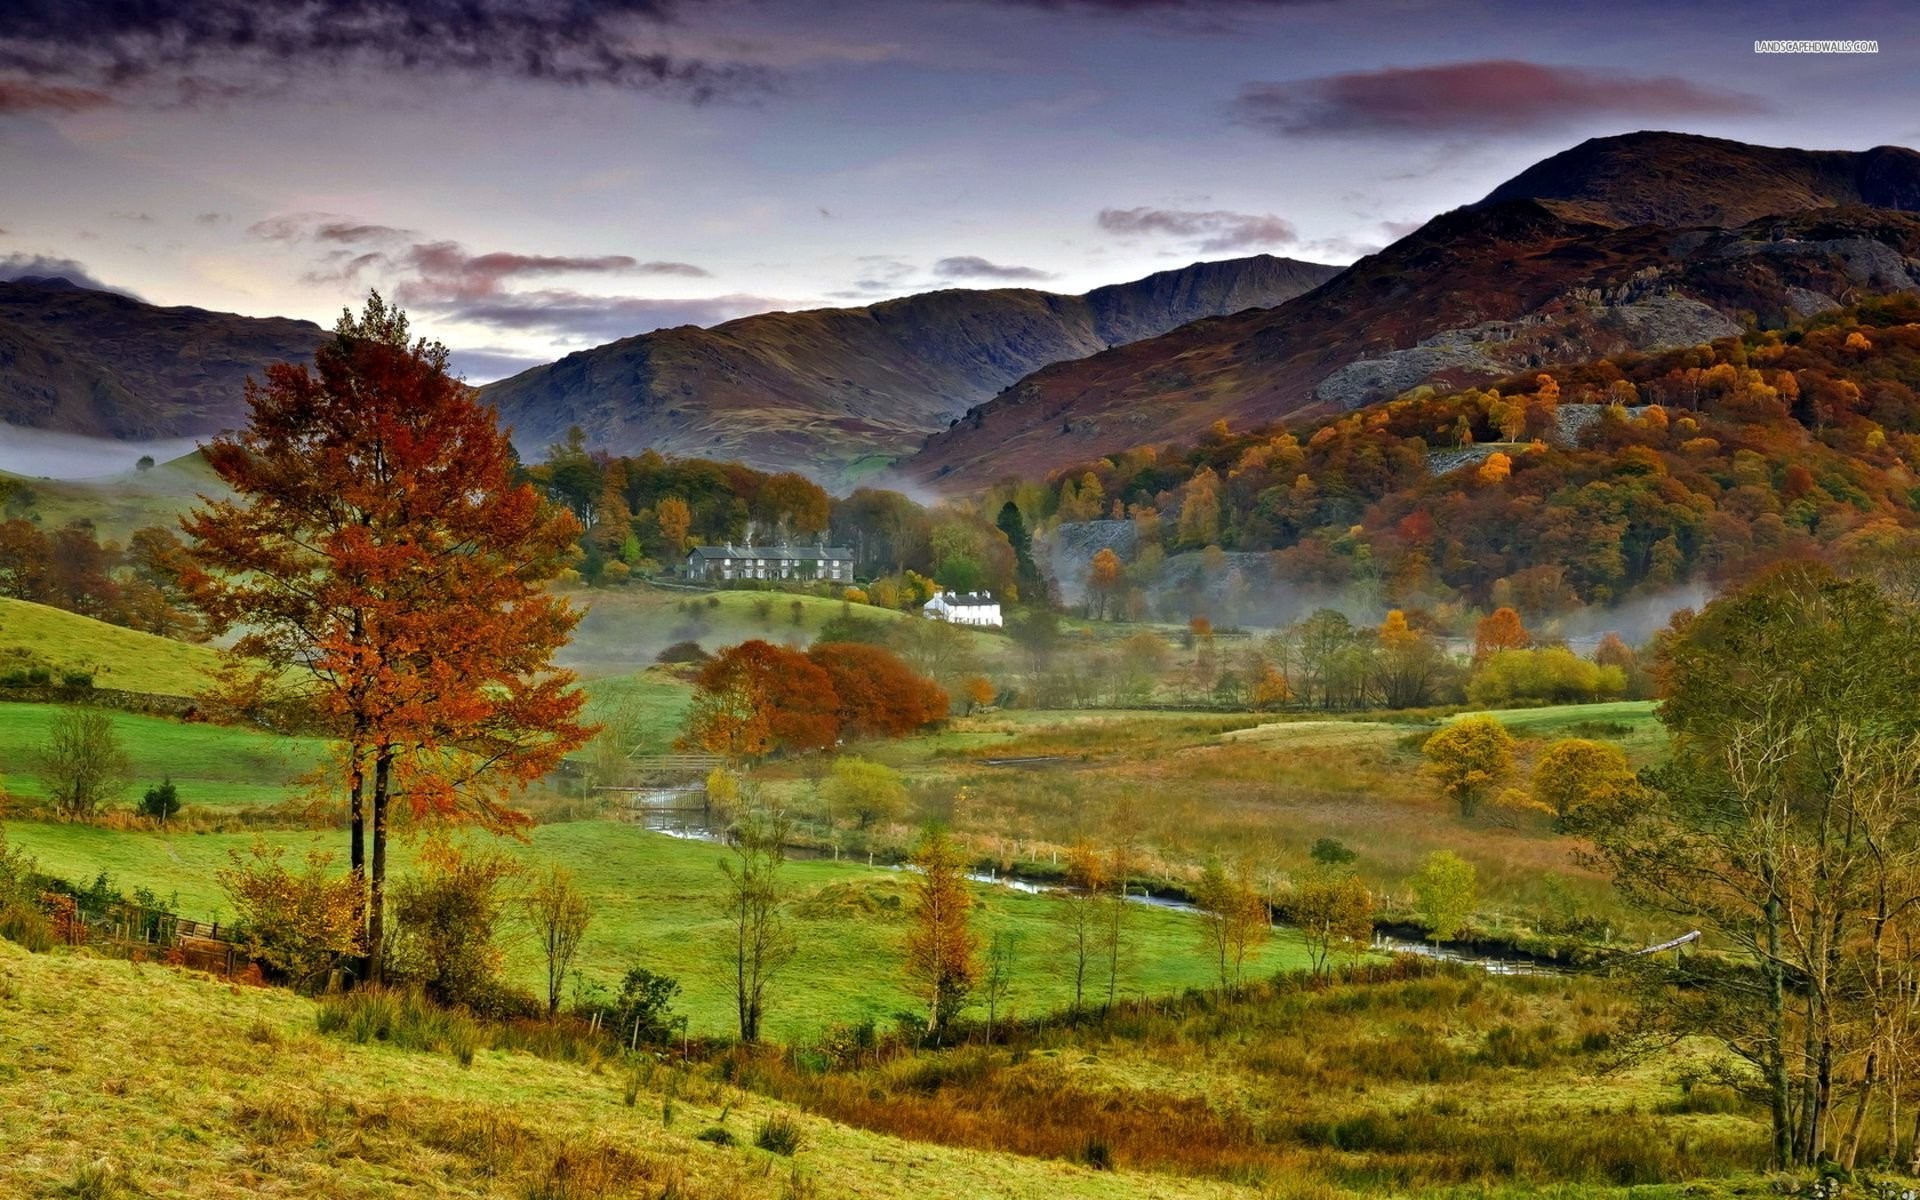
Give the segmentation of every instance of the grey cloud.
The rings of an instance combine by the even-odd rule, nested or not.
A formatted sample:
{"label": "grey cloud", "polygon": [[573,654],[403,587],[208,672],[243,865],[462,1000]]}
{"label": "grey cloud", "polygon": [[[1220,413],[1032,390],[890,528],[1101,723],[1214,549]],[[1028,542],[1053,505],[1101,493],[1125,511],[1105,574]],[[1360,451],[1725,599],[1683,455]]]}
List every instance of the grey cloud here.
{"label": "grey cloud", "polygon": [[296,78],[333,76],[346,69],[526,80],[562,86],[596,86],[662,92],[696,102],[765,91],[772,78],[764,69],[740,63],[681,57],[666,50],[662,34],[672,15],[667,0],[195,0],[191,3],[127,2],[123,0],[18,0],[0,6],[0,66],[29,81],[0,85],[0,107],[80,108],[103,102],[214,103],[280,90]]}
{"label": "grey cloud", "polygon": [[141,299],[135,293],[100,280],[84,265],[72,259],[35,254],[15,253],[0,256],[0,281],[20,281],[64,279],[77,286],[93,290],[109,292],[135,299]]}
{"label": "grey cloud", "polygon": [[978,256],[956,256],[939,259],[933,266],[934,273],[944,279],[989,279],[1001,281],[1042,281],[1054,278],[1051,273],[1025,266],[997,264]]}
{"label": "grey cloud", "polygon": [[1201,211],[1139,207],[1130,209],[1105,209],[1097,216],[1098,225],[1107,232],[1125,236],[1168,236],[1195,243],[1197,250],[1215,252],[1285,245],[1297,241],[1298,232],[1290,222],[1271,214],[1249,214],[1223,210]]}
{"label": "grey cloud", "polygon": [[596,344],[658,329],[684,325],[710,326],[747,315],[791,307],[787,302],[767,297],[739,294],[693,299],[593,295],[561,289],[506,293],[473,301],[430,299],[414,302],[418,307],[458,320],[506,331],[545,333],[581,345]]}
{"label": "grey cloud", "polygon": [[1677,116],[1755,114],[1770,108],[1759,97],[1715,89],[1674,76],[1637,76],[1627,72],[1509,60],[1483,60],[1343,73],[1293,81],[1249,84],[1231,105],[1234,118],[1243,124],[1275,134],[1307,136],[1493,134],[1549,129],[1596,117],[1666,118]]}

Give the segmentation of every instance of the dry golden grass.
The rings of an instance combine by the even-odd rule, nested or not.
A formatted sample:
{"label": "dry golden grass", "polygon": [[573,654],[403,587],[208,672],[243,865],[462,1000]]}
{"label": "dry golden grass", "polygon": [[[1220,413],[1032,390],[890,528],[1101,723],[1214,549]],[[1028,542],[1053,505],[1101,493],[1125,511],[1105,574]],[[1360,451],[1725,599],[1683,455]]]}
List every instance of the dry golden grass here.
{"label": "dry golden grass", "polygon": [[[920,1198],[1159,1196],[1208,1200],[1253,1196],[1245,1190],[1209,1182],[1162,1181],[1004,1155],[912,1143],[806,1116],[721,1081],[717,1072],[657,1066],[625,1103],[628,1071],[545,1061],[518,1053],[482,1050],[465,1069],[450,1055],[353,1044],[316,1034],[315,1005],[284,991],[235,987],[159,967],[64,953],[34,955],[0,942],[0,1197],[388,1197],[400,1194],[527,1200],[595,1197],[700,1200],[849,1196]],[[791,1158],[753,1148],[754,1132],[768,1117],[788,1112],[801,1131],[801,1149]],[[729,1129],[736,1145],[717,1145],[696,1135],[715,1128]]]}

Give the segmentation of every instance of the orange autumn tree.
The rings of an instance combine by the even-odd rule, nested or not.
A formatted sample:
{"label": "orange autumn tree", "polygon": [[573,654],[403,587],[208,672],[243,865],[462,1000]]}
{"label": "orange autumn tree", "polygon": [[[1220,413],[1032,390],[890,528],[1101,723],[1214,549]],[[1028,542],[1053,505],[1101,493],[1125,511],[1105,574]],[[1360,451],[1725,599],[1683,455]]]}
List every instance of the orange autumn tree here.
{"label": "orange autumn tree", "polygon": [[756,639],[726,649],[707,662],[696,677],[696,689],[681,746],[736,758],[760,758],[776,750],[805,751],[831,747],[840,733],[839,700],[830,673],[798,651]]}
{"label": "orange autumn tree", "polygon": [[1532,636],[1525,628],[1517,611],[1504,605],[1477,623],[1475,633],[1474,662],[1479,663],[1501,650],[1528,648],[1532,643]]}
{"label": "orange autumn tree", "polygon": [[849,737],[901,737],[947,717],[951,701],[947,692],[931,679],[920,674],[891,650],[865,643],[830,642],[813,646],[805,656],[828,674],[835,699],[840,734]]}
{"label": "orange autumn tree", "polygon": [[316,350],[314,365],[276,363],[247,388],[249,426],[208,443],[205,456],[235,497],[205,502],[182,521],[192,543],[183,583],[215,633],[238,631],[229,660],[291,684],[336,740],[347,793],[351,870],[370,970],[379,979],[385,942],[386,851],[391,805],[400,798],[415,818],[472,819],[495,832],[516,829],[527,819],[505,803],[509,794],[549,771],[594,733],[578,719],[584,699],[572,674],[551,666],[579,615],[540,586],[560,573],[580,526],[513,478],[514,459],[507,436],[468,386],[449,374],[444,346],[410,339],[407,317],[375,293],[359,317],[344,312],[332,340]]}

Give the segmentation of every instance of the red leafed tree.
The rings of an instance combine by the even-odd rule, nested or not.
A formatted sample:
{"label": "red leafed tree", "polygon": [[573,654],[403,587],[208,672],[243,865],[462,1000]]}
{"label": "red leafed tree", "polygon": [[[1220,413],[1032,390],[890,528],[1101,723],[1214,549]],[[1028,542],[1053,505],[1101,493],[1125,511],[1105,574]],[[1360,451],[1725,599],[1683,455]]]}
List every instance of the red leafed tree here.
{"label": "red leafed tree", "polygon": [[951,699],[938,684],[914,671],[907,663],[885,647],[859,643],[823,643],[812,648],[807,656],[828,674],[838,701],[838,716],[844,734],[866,737],[899,737],[946,717]]}
{"label": "red leafed tree", "polygon": [[735,758],[759,758],[775,750],[802,751],[829,748],[839,738],[838,698],[830,675],[801,652],[756,639],[726,649],[704,665],[696,679],[696,692],[682,744]]}
{"label": "red leafed tree", "polygon": [[208,443],[205,455],[236,496],[203,504],[182,522],[192,541],[182,582],[215,633],[238,630],[231,655],[276,677],[290,675],[337,740],[349,806],[350,864],[362,905],[367,956],[376,980],[382,968],[386,855],[390,805],[400,797],[416,817],[468,818],[496,831],[512,830],[527,820],[504,803],[509,792],[544,774],[594,733],[578,719],[584,696],[551,661],[579,614],[540,586],[560,573],[579,528],[572,515],[544,504],[531,487],[515,484],[509,439],[469,387],[449,374],[445,347],[411,339],[405,314],[373,294],[361,316],[345,313],[311,366],[282,363],[248,386],[249,427]]}

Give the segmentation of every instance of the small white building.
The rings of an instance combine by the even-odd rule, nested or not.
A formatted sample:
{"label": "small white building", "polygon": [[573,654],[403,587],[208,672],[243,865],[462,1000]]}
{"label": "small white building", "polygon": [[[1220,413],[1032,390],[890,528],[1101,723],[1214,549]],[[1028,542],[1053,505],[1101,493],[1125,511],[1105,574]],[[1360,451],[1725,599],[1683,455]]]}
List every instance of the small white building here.
{"label": "small white building", "polygon": [[971,593],[959,594],[944,590],[923,605],[923,615],[930,619],[943,620],[953,624],[981,627],[1002,628],[1003,622],[1000,603],[989,593]]}

